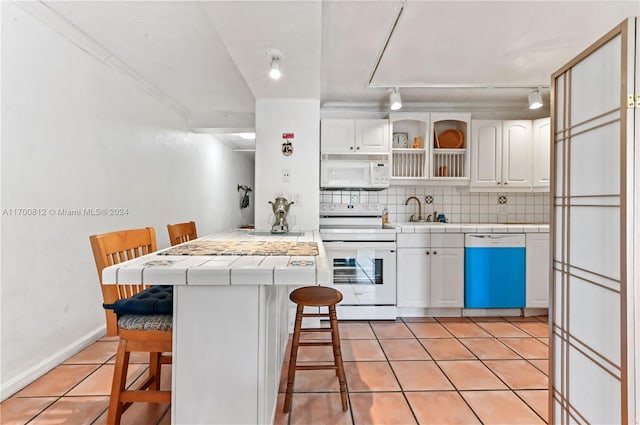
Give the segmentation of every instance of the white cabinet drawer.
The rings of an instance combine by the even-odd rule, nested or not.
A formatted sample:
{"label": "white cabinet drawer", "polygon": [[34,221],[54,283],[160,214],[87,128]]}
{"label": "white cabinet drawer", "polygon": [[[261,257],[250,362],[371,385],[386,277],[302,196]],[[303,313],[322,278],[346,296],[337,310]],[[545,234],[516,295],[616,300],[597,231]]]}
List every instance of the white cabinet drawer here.
{"label": "white cabinet drawer", "polygon": [[435,233],[431,235],[430,247],[435,248],[464,248],[464,233],[455,233],[449,234],[439,233]]}
{"label": "white cabinet drawer", "polygon": [[397,248],[424,248],[430,246],[431,240],[432,235],[428,233],[424,233],[406,234],[399,233],[396,240]]}

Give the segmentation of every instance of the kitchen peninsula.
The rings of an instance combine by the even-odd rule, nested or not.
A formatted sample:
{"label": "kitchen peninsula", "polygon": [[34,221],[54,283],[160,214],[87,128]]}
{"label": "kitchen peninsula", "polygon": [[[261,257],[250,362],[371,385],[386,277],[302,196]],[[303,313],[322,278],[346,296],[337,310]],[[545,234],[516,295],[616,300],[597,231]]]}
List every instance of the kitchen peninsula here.
{"label": "kitchen peninsula", "polygon": [[275,411],[280,371],[288,333],[288,286],[328,284],[330,280],[330,269],[321,239],[317,230],[276,236],[267,232],[231,231],[199,239],[107,268],[103,272],[103,284],[127,284],[136,283],[174,285],[172,396],[172,424],[228,424],[271,423]]}

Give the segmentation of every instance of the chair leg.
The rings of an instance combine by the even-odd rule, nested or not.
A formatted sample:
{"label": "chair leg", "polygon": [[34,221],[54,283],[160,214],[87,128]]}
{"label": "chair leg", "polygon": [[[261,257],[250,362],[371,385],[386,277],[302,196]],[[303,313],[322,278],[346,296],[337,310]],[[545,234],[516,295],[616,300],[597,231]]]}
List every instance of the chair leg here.
{"label": "chair leg", "polygon": [[304,306],[298,304],[296,312],[296,317],[294,327],[294,331],[292,339],[292,343],[289,361],[288,376],[284,406],[283,411],[284,413],[288,413],[291,407],[294,384],[298,349],[302,324],[302,317]]}
{"label": "chair leg", "polygon": [[107,425],[119,425],[123,411],[123,404],[121,400],[121,396],[126,386],[127,373],[129,360],[129,353],[127,350],[127,341],[123,339],[120,339],[117,352],[111,391],[107,420]]}
{"label": "chair leg", "polygon": [[340,341],[337,316],[335,306],[334,304],[329,307],[329,313],[331,328],[332,342],[334,357],[334,364],[335,364],[338,377],[341,396],[342,407],[343,411],[347,411],[348,409],[346,386],[346,381],[341,352]]}
{"label": "chair leg", "polygon": [[152,390],[160,390],[161,370],[160,357],[161,353],[155,352],[150,352],[149,371],[149,375],[152,380],[149,389]]}

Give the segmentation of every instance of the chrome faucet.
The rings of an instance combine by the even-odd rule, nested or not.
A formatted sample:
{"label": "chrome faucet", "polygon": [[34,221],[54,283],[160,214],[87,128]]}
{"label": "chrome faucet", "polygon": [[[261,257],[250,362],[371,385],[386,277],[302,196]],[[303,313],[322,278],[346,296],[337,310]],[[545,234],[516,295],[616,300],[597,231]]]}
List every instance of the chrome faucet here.
{"label": "chrome faucet", "polygon": [[405,204],[407,206],[409,202],[412,198],[413,199],[417,202],[418,208],[418,216],[417,220],[414,220],[414,216],[412,215],[411,215],[409,220],[410,222],[417,221],[423,221],[422,214],[422,206],[419,198],[415,196],[411,196],[406,199]]}

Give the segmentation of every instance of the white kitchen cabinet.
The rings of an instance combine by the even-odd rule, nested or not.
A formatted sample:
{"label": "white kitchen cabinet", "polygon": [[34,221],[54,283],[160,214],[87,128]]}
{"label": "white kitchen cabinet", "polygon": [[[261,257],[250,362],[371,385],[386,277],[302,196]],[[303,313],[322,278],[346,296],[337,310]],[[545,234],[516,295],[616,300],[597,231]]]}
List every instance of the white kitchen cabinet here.
{"label": "white kitchen cabinet", "polygon": [[502,122],[499,120],[473,120],[471,125],[472,129],[471,150],[471,187],[484,188],[495,188],[501,186],[502,148]]}
{"label": "white kitchen cabinet", "polygon": [[549,281],[550,277],[549,260],[550,254],[549,237],[549,233],[526,233],[526,308],[549,308]]}
{"label": "white kitchen cabinet", "polygon": [[355,121],[355,150],[361,153],[383,153],[388,154],[390,143],[389,121],[385,119],[362,119]]}
{"label": "white kitchen cabinet", "polygon": [[488,188],[504,190],[530,188],[532,184],[532,122],[528,120],[511,120],[507,121],[493,120],[473,120],[472,125],[471,154],[471,188]]}
{"label": "white kitchen cabinet", "polygon": [[404,249],[397,249],[397,303],[398,308],[405,307],[417,307],[424,308],[429,307],[429,297],[430,293],[429,288],[430,264],[429,257],[427,257],[428,248],[402,248]]}
{"label": "white kitchen cabinet", "polygon": [[355,121],[351,119],[326,119],[321,121],[321,145],[322,153],[329,152],[342,152],[347,151],[352,154],[355,141]]}
{"label": "white kitchen cabinet", "polygon": [[430,307],[451,307],[462,308],[464,305],[464,248],[440,248],[432,247],[430,256],[431,266]]}
{"label": "white kitchen cabinet", "polygon": [[534,120],[532,124],[533,131],[533,188],[549,189],[550,185],[550,140],[551,136],[550,123],[550,118],[545,118]]}
{"label": "white kitchen cabinet", "polygon": [[527,120],[502,121],[502,186],[506,189],[517,187],[521,187],[530,188],[532,180],[532,122]]}
{"label": "white kitchen cabinet", "polygon": [[464,304],[464,234],[437,234],[425,235],[411,234],[403,235],[399,234],[398,238],[397,261],[397,304],[399,308],[410,307],[426,308],[433,307],[447,307],[462,308]]}
{"label": "white kitchen cabinet", "polygon": [[323,119],[321,122],[321,154],[368,154],[375,153],[388,154],[390,145],[389,122],[385,119]]}

